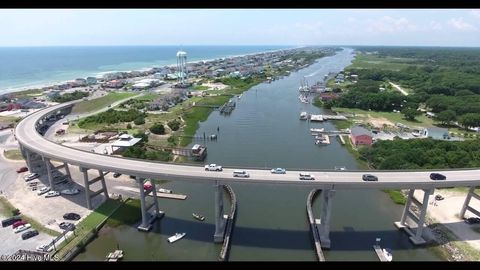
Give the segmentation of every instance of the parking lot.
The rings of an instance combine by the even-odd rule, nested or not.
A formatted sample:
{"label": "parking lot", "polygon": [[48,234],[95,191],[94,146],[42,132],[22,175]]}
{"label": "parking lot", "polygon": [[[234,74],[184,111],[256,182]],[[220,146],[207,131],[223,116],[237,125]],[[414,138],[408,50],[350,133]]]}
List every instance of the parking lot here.
{"label": "parking lot", "polygon": [[[0,242],[2,243],[0,246],[0,261],[8,260],[8,255],[14,254],[16,252],[20,249],[27,250],[36,250],[36,247],[41,245],[50,243],[54,238],[53,236],[50,236],[40,231],[38,235],[22,241],[21,234],[27,231],[18,233],[14,233],[11,225],[6,227],[0,227]],[[0,215],[0,220],[4,220],[6,217]]]}

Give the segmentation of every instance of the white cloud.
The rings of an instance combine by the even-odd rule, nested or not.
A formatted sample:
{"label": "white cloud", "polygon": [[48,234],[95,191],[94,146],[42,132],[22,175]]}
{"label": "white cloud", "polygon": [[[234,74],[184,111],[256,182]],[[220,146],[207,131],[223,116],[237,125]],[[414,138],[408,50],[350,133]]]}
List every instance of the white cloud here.
{"label": "white cloud", "polygon": [[388,16],[384,16],[379,19],[375,20],[369,20],[367,28],[367,31],[377,33],[391,33],[405,31],[414,31],[419,29],[407,19],[405,17],[395,18]]}
{"label": "white cloud", "polygon": [[442,24],[436,21],[430,21],[429,25],[429,29],[432,30],[436,30],[438,31],[443,29]]}
{"label": "white cloud", "polygon": [[477,18],[480,18],[480,9],[474,9],[476,10],[471,10],[470,13],[471,15]]}
{"label": "white cloud", "polygon": [[449,25],[454,28],[461,31],[472,31],[476,30],[476,27],[475,27],[464,20],[463,17],[458,17],[460,18],[451,18],[448,22]]}

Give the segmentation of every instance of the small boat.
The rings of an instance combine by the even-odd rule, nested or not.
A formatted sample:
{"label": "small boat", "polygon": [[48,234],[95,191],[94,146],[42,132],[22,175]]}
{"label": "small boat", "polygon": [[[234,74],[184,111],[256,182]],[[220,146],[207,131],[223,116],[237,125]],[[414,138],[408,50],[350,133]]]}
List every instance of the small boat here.
{"label": "small boat", "polygon": [[170,193],[171,195],[172,191],[172,190],[161,188],[158,190],[160,193]]}
{"label": "small boat", "polygon": [[185,233],[174,233],[176,234],[168,238],[168,242],[171,243],[172,243],[179,240],[185,236],[187,234]]}
{"label": "small boat", "polygon": [[301,120],[307,120],[308,118],[308,113],[306,112],[301,112],[300,117]]}
{"label": "small boat", "polygon": [[324,128],[311,128],[310,131],[313,132],[323,132],[324,130]]}
{"label": "small boat", "polygon": [[123,250],[115,250],[114,252],[110,252],[106,257],[106,261],[117,261],[122,259],[123,257]]}
{"label": "small boat", "polygon": [[205,217],[199,214],[193,213],[192,212],[192,216],[196,219],[202,221],[206,220],[205,219]]}
{"label": "small boat", "polygon": [[388,248],[383,248],[382,251],[385,257],[389,262],[393,260],[392,250]]}

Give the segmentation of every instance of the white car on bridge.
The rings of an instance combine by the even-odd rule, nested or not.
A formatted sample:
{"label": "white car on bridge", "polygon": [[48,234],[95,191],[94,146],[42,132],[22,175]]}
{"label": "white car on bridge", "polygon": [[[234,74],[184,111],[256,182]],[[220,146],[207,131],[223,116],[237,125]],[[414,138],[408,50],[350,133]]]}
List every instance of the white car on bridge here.
{"label": "white car on bridge", "polygon": [[222,166],[215,164],[208,164],[210,165],[205,165],[205,170],[208,171],[221,171],[223,170]]}

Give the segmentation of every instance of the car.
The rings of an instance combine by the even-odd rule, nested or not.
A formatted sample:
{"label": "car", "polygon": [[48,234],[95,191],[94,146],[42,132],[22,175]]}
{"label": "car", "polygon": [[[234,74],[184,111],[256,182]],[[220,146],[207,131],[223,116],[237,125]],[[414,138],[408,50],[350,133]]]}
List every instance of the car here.
{"label": "car", "polygon": [[74,195],[79,193],[80,191],[79,189],[75,188],[70,188],[72,189],[67,189],[60,191],[61,194],[68,195]]}
{"label": "car", "polygon": [[50,191],[50,187],[47,187],[45,186],[41,188],[37,191],[37,195],[39,195],[39,196],[44,194]]}
{"label": "car", "polygon": [[60,192],[56,191],[48,191],[45,196],[45,198],[56,197],[56,196],[60,196]]}
{"label": "car", "polygon": [[302,180],[315,180],[315,179],[314,175],[313,175],[309,173],[304,172],[299,174],[299,179]]}
{"label": "car", "polygon": [[28,168],[26,167],[23,167],[19,168],[15,171],[18,173],[20,173],[28,171]]}
{"label": "car", "polygon": [[20,216],[15,216],[13,217],[12,217],[2,220],[2,227],[6,227],[12,225],[16,222],[21,220]]}
{"label": "car", "polygon": [[144,184],[144,190],[146,191],[150,191],[148,190],[152,189],[152,185],[147,183]]}
{"label": "car", "polygon": [[28,174],[24,176],[24,180],[27,182],[35,179],[39,177],[39,174],[37,173],[31,173],[29,174]]}
{"label": "car", "polygon": [[60,228],[67,231],[73,231],[75,229],[75,225],[73,223],[67,222],[61,222],[59,225]]}
{"label": "car", "polygon": [[446,176],[438,173],[431,173],[430,175],[430,179],[433,180],[446,180]]}
{"label": "car", "polygon": [[25,240],[35,236],[39,234],[40,233],[36,230],[31,230],[29,231],[28,231],[22,234],[22,240]]}
{"label": "car", "polygon": [[362,175],[362,180],[365,181],[378,181],[378,177],[374,175],[370,174],[366,174]]}
{"label": "car", "polygon": [[480,223],[480,218],[476,217],[469,217],[471,218],[466,218],[465,221],[465,223],[470,224],[476,224]]}
{"label": "car", "polygon": [[223,170],[222,166],[215,164],[208,164],[210,165],[205,165],[205,170],[208,171],[221,171]]}
{"label": "car", "polygon": [[286,169],[282,168],[273,168],[275,169],[271,169],[271,173],[276,174],[284,174],[286,173]]}
{"label": "car", "polygon": [[43,245],[37,246],[36,249],[37,251],[44,252],[49,252],[53,250],[54,248],[54,246],[53,245],[49,245],[45,244]]}
{"label": "car", "polygon": [[67,220],[78,220],[80,219],[80,215],[79,215],[75,213],[67,213],[63,215],[63,218]]}
{"label": "car", "polygon": [[247,178],[250,177],[249,173],[247,171],[243,170],[236,170],[233,172],[233,176],[236,177],[243,177]]}
{"label": "car", "polygon": [[31,229],[31,225],[28,223],[27,224],[21,225],[14,229],[14,233],[18,233],[29,229],[30,227]]}
{"label": "car", "polygon": [[439,194],[438,193],[435,197],[435,200],[439,201],[444,199],[444,197]]}
{"label": "car", "polygon": [[27,222],[22,220],[18,220],[20,221],[15,221],[17,222],[13,223],[12,228],[14,228],[14,229],[22,225],[28,224],[27,223]]}
{"label": "car", "polygon": [[118,173],[114,173],[113,176],[115,178],[117,178],[123,174]]}

